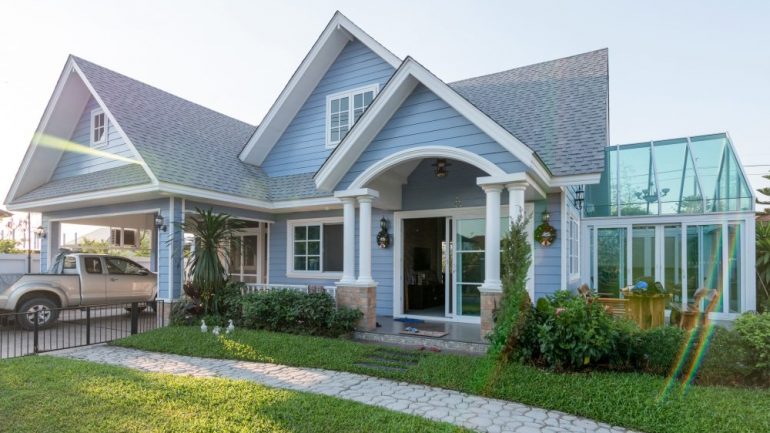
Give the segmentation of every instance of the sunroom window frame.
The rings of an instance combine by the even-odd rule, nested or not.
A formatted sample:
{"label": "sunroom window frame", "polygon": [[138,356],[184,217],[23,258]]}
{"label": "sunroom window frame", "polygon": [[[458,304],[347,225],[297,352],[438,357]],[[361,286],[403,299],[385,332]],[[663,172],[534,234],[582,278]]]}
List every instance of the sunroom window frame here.
{"label": "sunroom window frame", "polygon": [[380,87],[378,83],[363,86],[328,95],[326,96],[325,125],[325,147],[328,149],[334,149],[345,138],[342,135],[337,141],[333,141],[331,137],[331,109],[332,101],[346,97],[348,97],[348,127],[346,135],[350,132],[356,122],[354,119],[354,99],[356,95],[363,94],[371,91],[373,94],[371,103],[363,110],[365,112],[377,96],[379,92]]}

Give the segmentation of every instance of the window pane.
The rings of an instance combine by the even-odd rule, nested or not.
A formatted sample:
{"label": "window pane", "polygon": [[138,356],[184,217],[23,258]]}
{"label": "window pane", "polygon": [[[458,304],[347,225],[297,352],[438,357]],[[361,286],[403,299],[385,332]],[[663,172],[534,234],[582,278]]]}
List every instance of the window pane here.
{"label": "window pane", "polygon": [[479,286],[474,284],[460,284],[458,288],[458,293],[460,297],[458,304],[459,304],[458,313],[465,316],[480,316],[480,295]]}
{"label": "window pane", "polygon": [[320,241],[308,241],[307,244],[307,254],[310,255],[320,255]]}
{"label": "window pane", "polygon": [[485,253],[481,252],[465,252],[457,254],[457,262],[458,270],[457,281],[467,283],[483,283],[484,279]]}
{"label": "window pane", "polygon": [[587,185],[585,192],[586,207],[585,211],[587,217],[613,216],[617,214],[616,197],[617,199],[617,150],[613,148],[607,151],[605,158],[605,169],[601,175],[599,184]]}
{"label": "window pane", "polygon": [[372,101],[374,96],[374,92],[373,91],[369,91],[364,93],[364,106],[367,107],[370,105]]}
{"label": "window pane", "polygon": [[314,225],[310,226],[307,226],[307,233],[308,235],[307,239],[312,240],[320,240],[320,225]]}
{"label": "window pane", "polygon": [[728,227],[728,267],[730,310],[731,314],[740,312],[742,299],[741,294],[740,274],[741,264],[741,226],[738,224],[730,224]]}
{"label": "window pane", "polygon": [[297,240],[303,240],[307,239],[307,227],[305,226],[296,226],[294,229],[294,239]]}
{"label": "window pane", "polygon": [[626,272],[627,250],[626,246],[627,240],[626,228],[599,228],[597,232],[597,268],[598,278],[597,291],[604,296],[609,296],[618,297],[621,288],[626,286]]}
{"label": "window pane", "polygon": [[294,254],[297,255],[303,255],[307,254],[307,250],[306,245],[308,244],[304,241],[300,241],[302,242],[295,242],[294,245]]}
{"label": "window pane", "polygon": [[687,141],[682,139],[654,142],[655,152],[655,160],[661,197],[661,214],[698,213],[703,213],[702,198],[693,166],[692,158],[687,149]]}
{"label": "window pane", "polygon": [[84,262],[85,268],[87,273],[92,274],[102,274],[102,269],[101,260],[97,257],[85,257]]}
{"label": "window pane", "polygon": [[644,227],[638,227],[634,226],[632,230],[632,282],[635,283],[639,281],[643,278],[655,280],[655,227],[650,226]]}
{"label": "window pane", "polygon": [[682,277],[681,261],[682,257],[681,226],[664,226],[664,267],[663,272],[664,274],[662,283],[667,290],[674,295],[673,301],[677,303],[681,303]]}
{"label": "window pane", "polygon": [[305,257],[295,257],[294,260],[294,270],[301,271],[307,270],[307,258]]}
{"label": "window pane", "polygon": [[240,260],[240,247],[233,242],[230,246],[230,273],[240,273],[241,269]]}
{"label": "window pane", "polygon": [[341,272],[343,267],[343,224],[328,224],[323,226],[323,268],[324,272]]}
{"label": "window pane", "polygon": [[331,102],[331,112],[334,113],[339,112],[339,99],[333,99]]}
{"label": "window pane", "polygon": [[363,94],[358,94],[354,95],[354,108],[362,107],[363,105]]}
{"label": "window pane", "polygon": [[694,157],[694,161],[706,200],[707,211],[712,212],[717,209],[716,196],[718,179],[723,161],[726,142],[726,137],[722,135],[696,138],[691,140],[691,150]]}
{"label": "window pane", "polygon": [[624,146],[620,148],[619,163],[619,174],[622,184],[620,191],[621,215],[651,215],[658,214],[658,192],[654,177],[650,147],[649,142],[637,145]]}
{"label": "window pane", "polygon": [[[695,292],[700,288],[721,292],[723,287],[722,280],[723,271],[722,260],[722,225],[716,225],[688,226],[687,239],[687,249],[688,303],[693,304],[695,300]],[[713,311],[722,312],[721,301]],[[699,307],[703,312],[707,304],[702,301]]]}
{"label": "window pane", "polygon": [[337,129],[331,131],[331,136],[330,138],[332,142],[336,142],[340,141],[340,137],[339,130]]}
{"label": "window pane", "polygon": [[339,105],[340,111],[345,111],[349,110],[349,99],[348,97],[344,97],[340,99],[340,107]]}
{"label": "window pane", "polygon": [[320,271],[320,257],[318,256],[309,256],[307,259],[307,270],[310,271]]}
{"label": "window pane", "polygon": [[457,220],[458,251],[484,251],[485,226],[485,219],[469,219],[467,220]]}

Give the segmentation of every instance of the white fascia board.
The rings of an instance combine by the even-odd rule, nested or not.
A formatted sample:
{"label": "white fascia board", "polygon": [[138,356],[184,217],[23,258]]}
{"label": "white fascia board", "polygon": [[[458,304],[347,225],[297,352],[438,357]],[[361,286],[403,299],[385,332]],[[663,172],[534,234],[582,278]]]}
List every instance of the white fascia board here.
{"label": "white fascia board", "polygon": [[358,189],[338,191],[334,192],[334,198],[352,198],[366,196],[377,198],[379,197],[379,192],[375,190],[368,188],[358,188]]}
{"label": "white fascia board", "polygon": [[159,182],[157,178],[149,167],[146,162],[129,137],[122,128],[113,115],[100,96],[95,90],[87,77],[78,66],[76,61],[72,61],[73,69],[74,69],[99,105],[101,107],[105,114],[125,140],[137,160],[151,180],[152,184],[157,185]]}
{"label": "white fascia board", "polygon": [[322,77],[348,42],[357,39],[395,68],[401,64],[401,60],[338,11],[334,15],[288,82],[238,157],[243,161],[257,165],[261,165],[268,154]]}
{"label": "white fascia board", "polygon": [[69,57],[58,79],[52,95],[46,107],[33,137],[16,174],[4,202],[7,205],[15,199],[20,185],[38,147],[40,135],[36,132],[41,132],[46,130],[55,108],[61,96],[73,67],[74,62],[71,56]]}
{"label": "white fascia board", "polygon": [[109,199],[128,196],[138,194],[157,192],[158,190],[157,186],[152,184],[147,184],[143,185],[126,187],[64,196],[53,198],[33,201],[20,203],[14,203],[7,205],[8,209],[14,211],[28,211],[66,205],[81,203],[91,206],[95,204],[94,201],[104,199]]}
{"label": "white fascia board", "polygon": [[583,185],[598,184],[600,181],[601,173],[595,173],[593,174],[572,175],[562,176],[554,176],[551,178],[550,187],[557,187],[579,185]]}
{"label": "white fascia board", "polygon": [[530,169],[538,180],[549,186],[551,176],[532,150],[507,131],[412,58],[408,57],[380,93],[315,175],[316,188],[323,191],[331,191],[355,162],[377,133],[416,86],[421,83],[505,148]]}

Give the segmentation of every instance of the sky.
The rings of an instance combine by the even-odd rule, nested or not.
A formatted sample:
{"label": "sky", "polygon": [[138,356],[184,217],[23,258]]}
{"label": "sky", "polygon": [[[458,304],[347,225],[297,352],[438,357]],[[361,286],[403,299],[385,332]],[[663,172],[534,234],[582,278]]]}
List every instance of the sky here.
{"label": "sky", "polygon": [[728,131],[754,187],[770,186],[761,176],[770,166],[770,1],[715,2],[711,1],[436,1],[229,1],[71,1],[0,0],[0,195],[5,197],[69,53],[76,55],[251,124],[258,124],[337,9],[401,58],[410,55],[447,82],[603,48],[609,48],[610,90],[610,137],[612,145]]}

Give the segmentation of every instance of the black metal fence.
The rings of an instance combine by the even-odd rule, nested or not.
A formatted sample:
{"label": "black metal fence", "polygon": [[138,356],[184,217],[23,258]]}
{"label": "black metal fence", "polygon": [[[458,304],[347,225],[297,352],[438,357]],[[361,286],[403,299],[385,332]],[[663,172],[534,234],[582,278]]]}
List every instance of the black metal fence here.
{"label": "black metal fence", "polygon": [[[45,327],[39,326],[38,313],[8,313],[0,314],[0,359],[34,354],[63,349],[107,342],[165,326],[168,322],[168,314],[171,308],[161,301],[79,307],[57,308],[49,312],[58,317],[52,325]],[[22,326],[26,314],[32,325]]]}

